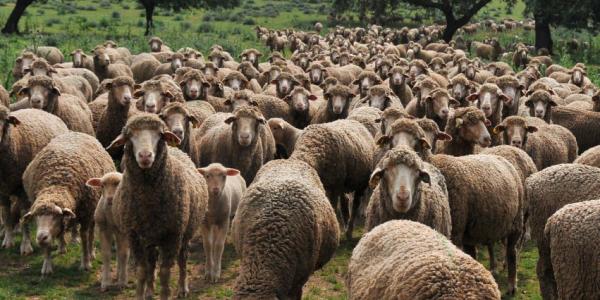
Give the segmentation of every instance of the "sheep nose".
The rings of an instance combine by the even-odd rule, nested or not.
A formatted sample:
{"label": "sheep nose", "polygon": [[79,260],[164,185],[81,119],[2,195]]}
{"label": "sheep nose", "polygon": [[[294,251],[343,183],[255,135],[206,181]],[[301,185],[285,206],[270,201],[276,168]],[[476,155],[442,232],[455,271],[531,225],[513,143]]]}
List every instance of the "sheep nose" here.
{"label": "sheep nose", "polygon": [[482,146],[486,147],[490,145],[491,145],[491,137],[488,135],[487,135],[483,137],[483,144]]}
{"label": "sheep nose", "polygon": [[49,239],[49,234],[46,232],[41,232],[37,234],[37,240],[38,244],[44,244],[48,243]]}
{"label": "sheep nose", "polygon": [[512,140],[512,146],[514,146],[520,148],[521,146],[521,142],[522,144],[521,140]]}
{"label": "sheep nose", "polygon": [[145,150],[144,151],[140,151],[138,154],[138,157],[142,160],[148,160],[152,158],[152,152]]}
{"label": "sheep nose", "polygon": [[179,128],[174,129],[172,130],[173,134],[174,134],[181,139],[183,136],[183,130]]}
{"label": "sheep nose", "polygon": [[41,100],[40,99],[32,98],[31,101],[32,106],[37,107],[39,107],[41,103]]}
{"label": "sheep nose", "polygon": [[132,101],[130,100],[132,99],[131,95],[124,95],[123,98],[126,102]]}
{"label": "sheep nose", "polygon": [[543,116],[544,112],[544,111],[540,109],[536,109],[535,114],[536,112],[536,116]]}
{"label": "sheep nose", "polygon": [[445,108],[444,107],[441,111],[441,114],[445,117],[447,117],[449,113],[449,109]]}
{"label": "sheep nose", "polygon": [[154,104],[147,104],[146,107],[146,112],[154,112],[156,108],[156,105]]}
{"label": "sheep nose", "polygon": [[249,133],[241,133],[240,135],[240,139],[241,138],[245,140],[249,139],[250,135]]}

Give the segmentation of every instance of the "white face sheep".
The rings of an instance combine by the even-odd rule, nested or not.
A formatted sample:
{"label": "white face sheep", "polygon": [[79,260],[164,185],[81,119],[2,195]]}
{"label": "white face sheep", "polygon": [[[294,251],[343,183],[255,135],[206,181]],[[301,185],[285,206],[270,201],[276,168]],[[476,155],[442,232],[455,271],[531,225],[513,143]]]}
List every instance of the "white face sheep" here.
{"label": "white face sheep", "polygon": [[225,123],[232,125],[233,133],[239,145],[244,146],[250,146],[257,137],[257,131],[258,126],[266,124],[266,120],[262,117],[258,117],[247,115],[242,115],[238,116],[232,116],[225,120]]}
{"label": "white face sheep", "polygon": [[504,144],[510,145],[518,148],[525,149],[527,142],[528,133],[533,133],[538,131],[538,128],[536,126],[528,125],[526,120],[521,117],[512,116],[505,119],[501,124],[497,125],[494,129],[494,133],[499,134],[503,134]]}
{"label": "white face sheep", "polygon": [[370,87],[374,86],[382,83],[382,81],[378,75],[373,72],[369,71],[363,71],[353,83],[355,85],[359,87],[361,97],[365,97]]}
{"label": "white face sheep", "polygon": [[338,115],[342,115],[347,113],[349,104],[355,96],[350,90],[350,89],[346,87],[341,85],[337,85],[329,89],[324,95],[324,96],[328,103],[328,107],[333,114]]}
{"label": "white face sheep", "polygon": [[[29,99],[30,104],[32,108],[41,109],[48,111],[52,111],[54,109],[48,105],[54,105],[57,97],[61,95],[60,91],[53,81],[51,87],[36,80],[30,80],[28,86],[21,89],[19,92],[20,95],[26,95]],[[36,76],[34,78],[38,78],[41,76]]]}
{"label": "white face sheep", "polygon": [[[477,107],[481,109],[484,113],[486,118],[491,118],[497,114],[501,112],[503,104],[510,105],[512,99],[503,94],[499,87],[494,84],[486,83],[479,88],[478,92],[472,94],[467,97],[469,101],[473,102],[477,101]],[[496,121],[500,121],[499,119]]]}
{"label": "white face sheep", "polygon": [[181,80],[179,84],[184,94],[184,97],[189,101],[193,100],[206,99],[207,91],[210,87],[210,83],[206,79],[203,74],[196,70],[192,70],[184,74],[182,81]]}
{"label": "white face sheep", "polygon": [[242,90],[247,88],[248,84],[248,79],[241,73],[237,71],[233,71],[227,75],[223,80],[223,84],[226,86],[230,87],[232,90],[237,91]]}
{"label": "white face sheep", "polygon": [[150,80],[143,83],[141,88],[135,91],[133,96],[136,98],[139,98],[136,104],[138,110],[143,111],[150,113],[156,113],[160,112],[165,105],[174,100],[174,96],[171,92],[167,91],[161,82],[157,80]]}
{"label": "white face sheep", "polygon": [[181,103],[173,103],[166,106],[163,110],[160,115],[161,118],[165,123],[168,129],[183,142],[186,137],[186,133],[188,134],[190,133],[186,131],[191,124],[194,127],[199,127],[200,123],[196,117],[192,116],[185,109]]}
{"label": "white face sheep", "polygon": [[544,120],[548,122],[551,118],[551,112],[553,106],[557,106],[557,104],[552,98],[552,94],[549,92],[541,90],[537,90],[525,101],[525,105],[530,108],[530,115]]}
{"label": "white face sheep", "polygon": [[379,183],[382,189],[386,192],[389,199],[392,199],[392,205],[394,210],[400,213],[404,213],[411,209],[413,205],[413,199],[415,199],[415,194],[419,192],[419,186],[422,182],[426,183],[430,183],[430,179],[429,175],[422,165],[421,160],[411,148],[405,147],[399,149],[407,151],[394,150],[394,154],[399,155],[396,157],[390,157],[374,170],[370,178],[369,185],[374,189]]}
{"label": "white face sheep", "polygon": [[278,74],[280,75],[274,80],[271,83],[276,85],[277,96],[282,99],[286,96],[297,86],[301,86],[301,84],[295,77],[288,73],[283,72],[285,73]]}
{"label": "white face sheep", "polygon": [[314,101],[317,100],[317,97],[309,92],[308,90],[303,87],[295,87],[291,93],[283,99],[288,102],[293,110],[297,112],[304,112],[308,110],[310,105],[310,101]]}
{"label": "white face sheep", "polygon": [[244,90],[240,91],[237,91],[230,95],[228,99],[225,100],[224,104],[228,106],[230,106],[230,110],[233,111],[239,107],[248,105],[253,106],[258,106],[258,103],[254,100],[252,98],[251,92]]}

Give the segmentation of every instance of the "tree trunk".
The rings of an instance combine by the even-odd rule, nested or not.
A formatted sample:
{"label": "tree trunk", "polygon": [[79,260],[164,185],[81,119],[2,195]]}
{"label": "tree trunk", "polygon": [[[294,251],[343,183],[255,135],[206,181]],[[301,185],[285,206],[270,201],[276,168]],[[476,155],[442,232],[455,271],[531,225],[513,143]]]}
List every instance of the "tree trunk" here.
{"label": "tree trunk", "polygon": [[146,18],[146,27],[145,36],[148,36],[153,28],[154,28],[153,21],[153,15],[156,4],[156,2],[152,0],[140,0],[140,3],[144,6],[145,10]]}
{"label": "tree trunk", "polygon": [[546,48],[552,55],[553,48],[553,44],[550,27],[548,22],[542,17],[536,15],[535,20],[535,47],[537,51],[542,48]]}
{"label": "tree trunk", "polygon": [[3,29],[2,28],[2,33],[7,34],[19,33],[18,26],[19,21],[26,9],[34,0],[17,0],[16,4],[7,21]]}
{"label": "tree trunk", "polygon": [[367,5],[366,0],[361,0],[359,4],[359,20],[361,25],[365,26],[366,24],[366,15]]}
{"label": "tree trunk", "polygon": [[444,30],[442,38],[447,43],[449,43],[452,39],[457,30],[461,27],[456,21],[457,20],[448,20],[447,18],[446,25],[446,26]]}

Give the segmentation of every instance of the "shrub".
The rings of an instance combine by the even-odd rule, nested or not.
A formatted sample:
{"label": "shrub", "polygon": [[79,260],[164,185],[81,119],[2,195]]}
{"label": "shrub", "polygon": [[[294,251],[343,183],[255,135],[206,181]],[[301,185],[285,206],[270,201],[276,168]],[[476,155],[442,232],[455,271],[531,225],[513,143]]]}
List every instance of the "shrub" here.
{"label": "shrub", "polygon": [[100,5],[100,7],[107,9],[111,7],[111,4],[109,0],[102,0],[99,5]]}
{"label": "shrub", "polygon": [[121,14],[119,12],[115,11],[113,11],[111,15],[112,18],[115,19],[119,19],[121,18]]}
{"label": "shrub", "polygon": [[99,22],[99,26],[102,27],[109,27],[110,25],[110,21],[107,19],[103,17]]}
{"label": "shrub", "polygon": [[181,21],[183,20],[183,16],[179,14],[180,15],[176,15],[174,18],[175,21]]}
{"label": "shrub", "polygon": [[248,25],[252,26],[256,25],[256,21],[254,19],[250,18],[246,18],[243,22],[244,25]]}
{"label": "shrub", "polygon": [[190,22],[182,22],[181,24],[180,22],[180,27],[182,31],[187,31],[192,28],[192,23]]}
{"label": "shrub", "polygon": [[207,33],[212,32],[214,31],[214,27],[212,24],[208,23],[202,23],[198,26],[197,31],[199,33]]}

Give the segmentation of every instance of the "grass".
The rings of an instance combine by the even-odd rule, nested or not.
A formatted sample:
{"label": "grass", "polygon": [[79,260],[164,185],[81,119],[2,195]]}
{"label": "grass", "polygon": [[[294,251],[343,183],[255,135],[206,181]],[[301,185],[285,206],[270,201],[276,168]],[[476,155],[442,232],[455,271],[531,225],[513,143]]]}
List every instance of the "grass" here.
{"label": "grass", "polygon": [[[24,48],[45,45],[57,46],[66,54],[79,47],[88,52],[106,39],[111,39],[135,53],[149,50],[144,33],[143,11],[134,0],[113,1],[81,0],[50,0],[45,3],[35,2],[21,21],[21,30],[27,34],[20,36],[0,36],[0,81],[5,87],[12,84],[11,70],[15,59]],[[245,48],[257,48],[266,54],[268,50],[257,41],[253,27],[259,25],[278,29],[289,28],[309,30],[316,21],[322,22],[328,30],[327,15],[329,8],[329,0],[300,1],[296,0],[242,0],[241,6],[234,9],[220,9],[209,11],[198,9],[175,12],[158,9],[155,18],[155,35],[159,36],[175,50],[185,46],[194,47],[205,53],[212,44],[219,44],[236,56]],[[54,256],[55,274],[43,280],[39,274],[42,262],[42,255],[38,249],[29,257],[19,257],[17,247],[10,249],[0,249],[0,299],[93,299],[104,298],[125,299],[134,296],[133,284],[134,270],[129,271],[131,275],[130,286],[122,292],[112,291],[100,294],[99,278],[100,264],[99,257],[94,261],[92,273],[79,272],[80,249],[78,245],[69,245],[68,253]],[[347,299],[345,280],[348,262],[353,249],[362,233],[360,229],[355,232],[353,241],[343,241],[331,261],[311,277],[304,290],[304,299]],[[581,32],[558,28],[553,32],[556,43],[556,61],[565,66],[571,66],[578,62],[588,63],[588,77],[600,86],[600,37]],[[239,269],[239,260],[230,243],[225,249],[222,279],[216,284],[206,284],[203,279],[203,253],[198,243],[192,247],[188,269],[193,298],[210,299],[229,299],[232,295],[234,282]],[[540,299],[535,267],[537,260],[537,250],[531,242],[525,245],[520,255],[518,275],[518,294],[512,299]],[[518,20],[523,18],[524,3],[520,1],[509,11],[501,0],[495,0],[475,17],[479,20],[489,18],[512,18]],[[517,31],[498,33],[482,31],[465,38],[473,40],[495,37],[505,46],[518,42],[532,43],[534,39],[533,32]],[[587,48],[576,53],[566,52],[565,41],[574,37],[589,44]],[[0,0],[0,23],[4,23],[13,8],[13,1]],[[506,272],[500,266],[501,273],[496,277],[502,290],[506,291]],[[482,264],[488,266],[486,251],[480,251]],[[171,285],[175,288],[176,277],[174,272]],[[425,13],[414,9],[411,14]]]}

